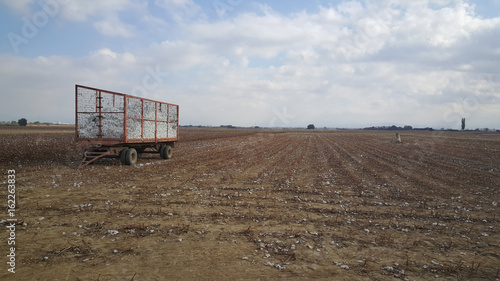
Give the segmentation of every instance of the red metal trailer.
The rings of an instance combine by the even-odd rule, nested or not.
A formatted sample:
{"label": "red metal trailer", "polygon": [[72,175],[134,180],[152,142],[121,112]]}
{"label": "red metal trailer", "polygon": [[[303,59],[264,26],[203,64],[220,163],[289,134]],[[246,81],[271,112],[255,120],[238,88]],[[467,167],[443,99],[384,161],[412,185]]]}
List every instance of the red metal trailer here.
{"label": "red metal trailer", "polygon": [[75,85],[75,98],[76,106],[75,127],[76,141],[88,144],[82,161],[79,167],[87,165],[103,157],[119,157],[122,163],[128,165],[134,165],[140,153],[159,153],[162,158],[169,160],[172,156],[172,149],[179,138],[178,125],[179,109],[178,105],[162,102],[85,86]]}

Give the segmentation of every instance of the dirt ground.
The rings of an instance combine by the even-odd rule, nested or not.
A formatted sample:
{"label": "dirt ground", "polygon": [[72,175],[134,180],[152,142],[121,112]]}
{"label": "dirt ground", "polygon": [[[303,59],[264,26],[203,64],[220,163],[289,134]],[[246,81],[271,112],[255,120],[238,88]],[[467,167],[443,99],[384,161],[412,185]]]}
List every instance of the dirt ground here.
{"label": "dirt ground", "polygon": [[500,134],[472,132],[402,132],[402,143],[395,142],[395,132],[316,130],[246,130],[181,128],[181,140],[174,149],[174,158],[162,160],[158,154],[143,154],[136,166],[123,166],[118,159],[106,159],[78,170],[83,146],[74,143],[74,132],[72,127],[2,127],[0,131],[0,185],[3,210],[0,219],[7,227],[8,170],[15,170],[16,182],[15,273],[9,273],[9,228],[2,232],[0,242],[0,280],[257,280],[282,279],[365,280],[500,280]]}

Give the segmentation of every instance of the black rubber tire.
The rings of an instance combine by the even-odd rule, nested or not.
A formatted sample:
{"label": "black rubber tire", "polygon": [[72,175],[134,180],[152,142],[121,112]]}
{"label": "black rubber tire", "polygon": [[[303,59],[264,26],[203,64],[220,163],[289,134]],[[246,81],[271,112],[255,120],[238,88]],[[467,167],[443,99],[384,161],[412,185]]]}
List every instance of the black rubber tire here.
{"label": "black rubber tire", "polygon": [[137,161],[138,155],[137,151],[133,148],[131,148],[127,150],[125,154],[125,164],[128,165],[135,165]]}
{"label": "black rubber tire", "polygon": [[160,157],[164,159],[166,159],[165,156],[165,150],[166,146],[164,145],[163,144],[160,148],[159,153],[160,153]]}
{"label": "black rubber tire", "polygon": [[173,150],[171,146],[169,145],[164,145],[160,150],[160,156],[164,159],[170,159],[172,158]]}
{"label": "black rubber tire", "polygon": [[125,156],[126,158],[126,153],[128,149],[123,149],[125,150],[120,151],[119,155],[120,161],[123,165],[126,165],[126,161]]}

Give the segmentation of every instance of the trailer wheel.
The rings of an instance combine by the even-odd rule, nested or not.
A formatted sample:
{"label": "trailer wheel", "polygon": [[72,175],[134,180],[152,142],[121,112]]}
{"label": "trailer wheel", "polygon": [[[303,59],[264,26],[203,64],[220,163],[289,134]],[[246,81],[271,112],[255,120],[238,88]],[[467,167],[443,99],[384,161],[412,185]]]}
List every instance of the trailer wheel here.
{"label": "trailer wheel", "polygon": [[120,162],[124,165],[126,165],[126,153],[128,149],[124,149],[119,152],[119,156]]}
{"label": "trailer wheel", "polygon": [[137,151],[133,148],[129,148],[131,149],[126,150],[125,155],[125,164],[128,165],[135,165],[137,161],[138,156]]}
{"label": "trailer wheel", "polygon": [[169,145],[164,145],[160,150],[160,156],[164,159],[168,159],[172,158],[173,150],[171,146]]}

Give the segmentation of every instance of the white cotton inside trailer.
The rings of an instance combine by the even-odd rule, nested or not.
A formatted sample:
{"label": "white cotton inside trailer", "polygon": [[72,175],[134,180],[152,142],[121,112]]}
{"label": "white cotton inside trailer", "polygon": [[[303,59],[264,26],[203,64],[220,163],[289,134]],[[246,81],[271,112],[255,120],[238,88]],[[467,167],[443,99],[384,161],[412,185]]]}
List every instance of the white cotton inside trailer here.
{"label": "white cotton inside trailer", "polygon": [[101,120],[102,128],[102,137],[105,138],[113,138],[111,139],[118,138],[124,138],[124,133],[123,129],[124,125],[124,114],[120,113],[103,113],[102,116],[102,122]]}
{"label": "white cotton inside trailer", "polygon": [[99,128],[97,125],[98,119],[98,114],[96,113],[79,113],[78,116],[78,136],[81,138],[98,138]]}
{"label": "white cotton inside trailer", "polygon": [[[110,138],[115,139],[124,137],[123,126],[123,114],[117,113],[103,113],[101,119],[101,133],[103,138]],[[99,132],[99,118],[98,113],[78,113],[78,134],[80,138],[98,138]]]}
{"label": "white cotton inside trailer", "polygon": [[142,129],[141,126],[141,120],[136,119],[132,119],[128,118],[127,121],[127,138],[130,139],[140,139],[141,137],[141,133]]}
{"label": "white cotton inside trailer", "polygon": [[141,118],[142,114],[142,103],[140,99],[134,98],[128,98],[127,101],[127,117],[136,118]]}
{"label": "white cotton inside trailer", "polygon": [[157,125],[157,138],[162,139],[167,138],[167,133],[168,123],[164,122],[158,122]]}
{"label": "white cotton inside trailer", "polygon": [[150,101],[144,101],[143,106],[143,118],[146,119],[155,120],[155,103]]}
{"label": "white cotton inside trailer", "polygon": [[[159,102],[152,101],[97,89],[93,89],[77,86],[76,90],[77,114],[77,132],[79,138],[94,139],[104,139],[114,140],[118,142],[125,142],[141,140],[150,142],[153,141],[164,140],[168,138],[177,138],[178,106]],[[124,132],[125,121],[126,127]]]}
{"label": "white cotton inside trailer", "polygon": [[148,139],[154,139],[155,137],[155,121],[144,121],[143,136],[143,138]]}
{"label": "white cotton inside trailer", "polygon": [[177,136],[177,123],[168,123],[168,138],[176,138]]}
{"label": "white cotton inside trailer", "polygon": [[177,122],[177,106],[171,105],[169,105],[168,108],[168,121],[171,122]]}
{"label": "white cotton inside trailer", "polygon": [[160,103],[158,103],[157,108],[157,120],[162,121],[167,121],[168,115],[168,105]]}
{"label": "white cotton inside trailer", "polygon": [[119,95],[115,95],[106,93],[101,93],[102,100],[101,98],[101,100],[102,112],[123,112],[124,110],[124,97]]}
{"label": "white cotton inside trailer", "polygon": [[96,112],[96,103],[97,91],[83,88],[78,88],[77,95],[77,100],[78,112]]}

